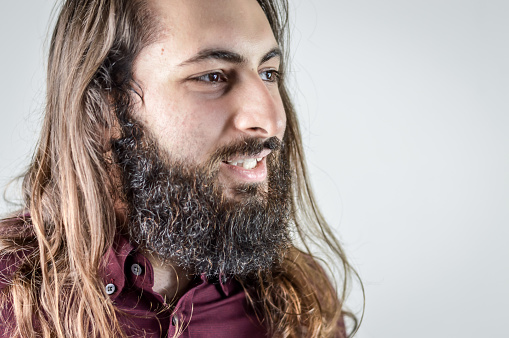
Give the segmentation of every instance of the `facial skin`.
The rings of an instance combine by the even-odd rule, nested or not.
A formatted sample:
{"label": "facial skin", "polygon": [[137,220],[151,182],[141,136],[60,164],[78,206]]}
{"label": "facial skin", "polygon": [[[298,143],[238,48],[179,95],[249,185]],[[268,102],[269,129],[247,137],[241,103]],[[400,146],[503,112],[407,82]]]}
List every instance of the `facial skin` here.
{"label": "facial skin", "polygon": [[[286,117],[278,87],[278,74],[280,63],[279,48],[264,13],[256,0],[149,0],[163,30],[157,41],[144,49],[134,63],[134,90],[140,90],[141,97],[129,111],[126,121],[119,117],[123,137],[113,141],[114,158],[121,171],[124,191],[123,203],[127,208],[130,237],[149,258],[154,268],[154,290],[170,298],[182,294],[188,286],[186,275],[229,276],[246,276],[257,271],[269,269],[282,260],[290,243],[289,222],[291,174],[283,155],[285,147],[281,145],[286,128]],[[179,283],[175,271],[181,271]]]}
{"label": "facial skin", "polygon": [[[143,90],[143,100],[136,108],[135,117],[158,142],[159,147],[170,155],[173,159],[197,165],[206,162],[215,151],[221,147],[246,138],[256,138],[264,141],[274,136],[282,140],[285,130],[286,118],[278,87],[278,74],[280,62],[278,46],[264,13],[256,0],[151,0],[150,4],[161,19],[160,25],[164,28],[162,36],[154,43],[143,50],[135,63],[133,77]],[[270,150],[265,150],[247,160],[257,167],[250,169],[231,165],[246,159],[246,156],[233,156],[220,164],[218,178],[227,195],[234,196],[236,187],[243,184],[266,184],[267,179],[266,158]],[[254,158],[263,159],[254,163]]]}

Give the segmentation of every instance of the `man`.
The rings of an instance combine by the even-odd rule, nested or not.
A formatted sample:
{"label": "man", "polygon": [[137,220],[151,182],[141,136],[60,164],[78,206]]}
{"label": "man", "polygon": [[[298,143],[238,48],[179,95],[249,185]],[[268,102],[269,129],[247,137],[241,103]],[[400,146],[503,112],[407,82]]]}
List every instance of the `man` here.
{"label": "man", "polygon": [[298,250],[292,240],[296,235],[305,249],[310,238],[330,250],[344,270],[344,283],[351,269],[338,243],[316,209],[307,180],[296,116],[285,88],[284,43],[286,20],[286,3],[269,0],[80,0],[68,0],[62,6],[50,45],[45,118],[40,143],[24,181],[26,208],[18,216],[1,222],[2,337],[32,337],[345,337],[343,318],[346,313],[325,272],[309,252]]}

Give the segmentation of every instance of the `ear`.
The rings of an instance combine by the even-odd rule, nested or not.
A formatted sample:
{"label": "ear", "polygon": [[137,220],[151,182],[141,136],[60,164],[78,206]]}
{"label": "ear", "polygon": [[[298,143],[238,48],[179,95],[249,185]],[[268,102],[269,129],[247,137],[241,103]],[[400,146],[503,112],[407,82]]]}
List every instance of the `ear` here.
{"label": "ear", "polygon": [[102,145],[102,152],[105,154],[111,152],[112,148],[112,144],[113,140],[117,140],[122,136],[121,131],[120,124],[117,117],[115,109],[116,109],[116,101],[110,92],[106,94],[105,93],[103,101],[102,108],[103,113],[103,122],[99,128],[100,137]]}
{"label": "ear", "polygon": [[112,145],[114,141],[120,139],[122,135],[120,126],[114,110],[114,106],[110,104],[108,122],[100,127],[103,150],[103,158],[108,167],[107,169],[109,174],[111,185],[111,193],[114,204],[114,209],[117,225],[120,231],[124,232],[129,230],[127,228],[128,212],[127,205],[123,198],[122,183],[122,174],[121,169],[114,160]]}

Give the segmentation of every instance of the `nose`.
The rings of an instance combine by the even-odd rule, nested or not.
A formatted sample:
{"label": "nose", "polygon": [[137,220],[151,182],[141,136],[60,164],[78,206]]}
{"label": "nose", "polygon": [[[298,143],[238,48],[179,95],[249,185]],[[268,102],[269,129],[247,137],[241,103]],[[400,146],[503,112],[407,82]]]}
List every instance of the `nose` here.
{"label": "nose", "polygon": [[246,80],[232,93],[235,98],[235,104],[233,122],[235,129],[250,137],[265,138],[276,136],[282,140],[286,125],[286,116],[280,94],[276,83],[265,83],[256,73],[254,76]]}

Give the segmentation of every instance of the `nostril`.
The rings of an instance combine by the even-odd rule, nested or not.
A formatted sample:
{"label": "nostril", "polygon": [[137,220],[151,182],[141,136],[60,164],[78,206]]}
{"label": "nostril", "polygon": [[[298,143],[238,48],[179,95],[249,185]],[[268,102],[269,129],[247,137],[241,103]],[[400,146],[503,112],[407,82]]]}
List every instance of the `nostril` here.
{"label": "nostril", "polygon": [[259,127],[251,127],[250,129],[254,131],[260,131],[266,133],[267,133],[267,130],[263,129],[265,128]]}
{"label": "nostril", "polygon": [[264,84],[262,88],[254,87],[250,87],[238,97],[234,106],[235,112],[233,121],[236,129],[254,137],[266,137],[279,136],[285,128],[285,122],[286,118],[280,97],[276,97],[268,91]]}

